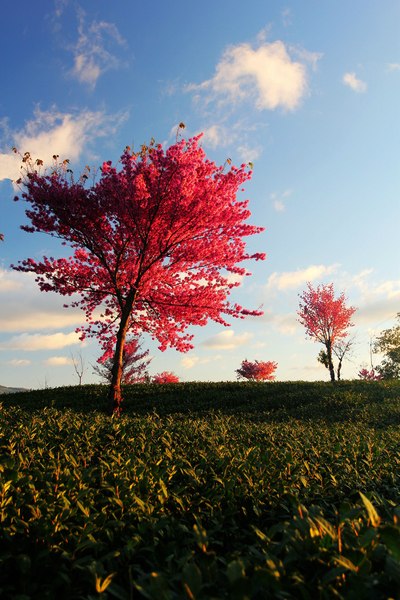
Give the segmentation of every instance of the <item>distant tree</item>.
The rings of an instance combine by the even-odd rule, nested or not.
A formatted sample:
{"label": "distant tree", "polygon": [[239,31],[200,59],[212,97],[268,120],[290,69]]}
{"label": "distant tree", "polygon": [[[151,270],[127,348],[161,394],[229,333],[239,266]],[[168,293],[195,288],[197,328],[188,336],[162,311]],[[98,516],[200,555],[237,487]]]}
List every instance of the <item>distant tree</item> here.
{"label": "distant tree", "polygon": [[299,310],[297,313],[299,318],[299,322],[305,327],[307,336],[314,340],[323,344],[325,348],[325,354],[320,356],[329,370],[331,382],[335,382],[335,371],[333,361],[334,347],[338,348],[338,343],[348,336],[347,329],[352,326],[351,319],[357,308],[345,306],[347,300],[343,292],[338,298],[335,298],[333,284],[325,285],[319,285],[315,290],[309,282],[306,289],[300,296]]}
{"label": "distant tree", "polygon": [[[122,375],[121,384],[127,384],[142,383],[149,380],[147,369],[152,359],[148,358],[149,354],[149,350],[141,351],[142,345],[138,336],[127,341],[124,347],[123,354]],[[112,380],[113,356],[112,348],[110,351],[106,351],[98,360],[98,365],[94,365],[94,373],[100,376],[105,383],[110,383]]]}
{"label": "distant tree", "polygon": [[76,354],[75,354],[71,352],[71,359],[74,369],[75,372],[78,378],[78,382],[81,386],[84,373],[86,370],[86,365],[81,351],[78,352],[80,353]]}
{"label": "distant tree", "polygon": [[39,262],[30,257],[13,267],[17,270],[35,273],[41,291],[53,291],[66,296],[77,294],[81,297],[70,305],[82,307],[86,314],[86,326],[79,329],[82,337],[91,336],[100,340],[104,351],[113,346],[112,377],[109,394],[110,409],[116,414],[120,413],[122,404],[121,385],[125,341],[128,334],[135,336],[145,331],[159,341],[161,351],[172,346],[183,352],[190,349],[193,336],[184,332],[192,325],[204,326],[210,320],[227,325],[226,317],[243,318],[248,315],[261,315],[261,310],[250,311],[227,301],[232,289],[238,285],[230,276],[250,274],[239,264],[248,259],[264,260],[264,253],[247,254],[244,237],[262,232],[263,228],[248,224],[248,201],[239,201],[236,196],[251,175],[248,165],[221,167],[209,160],[199,144],[201,135],[188,140],[180,140],[165,150],[153,141],[136,153],[127,147],[121,157],[119,170],[109,161],[103,163],[98,181],[87,187],[87,171],[76,182],[67,161],[59,162],[55,154],[53,171],[47,175],[40,174],[42,161],[32,161],[28,152],[23,159],[28,169],[27,176],[19,181],[26,188],[21,198],[31,206],[25,213],[32,223],[21,228],[28,232],[43,232],[60,239],[74,250],[73,257],[56,259],[45,257]]}
{"label": "distant tree", "polygon": [[277,367],[278,366],[276,362],[268,361],[265,362],[256,360],[252,362],[246,359],[242,361],[240,368],[236,370],[238,378],[241,378],[253,381],[271,381],[275,379],[274,373]]}
{"label": "distant tree", "polygon": [[369,370],[366,368],[364,368],[359,371],[358,375],[360,379],[368,381],[375,381],[382,380],[383,378],[381,374],[375,372],[373,368]]}
{"label": "distant tree", "polygon": [[152,379],[152,382],[158,384],[177,383],[179,382],[179,378],[173,372],[165,371],[164,372],[154,375]]}
{"label": "distant tree", "polygon": [[376,338],[374,346],[375,353],[376,352],[384,353],[385,357],[381,363],[376,369],[382,377],[384,379],[396,379],[400,378],[400,314],[398,312],[396,318],[399,323],[391,328],[385,330]]}

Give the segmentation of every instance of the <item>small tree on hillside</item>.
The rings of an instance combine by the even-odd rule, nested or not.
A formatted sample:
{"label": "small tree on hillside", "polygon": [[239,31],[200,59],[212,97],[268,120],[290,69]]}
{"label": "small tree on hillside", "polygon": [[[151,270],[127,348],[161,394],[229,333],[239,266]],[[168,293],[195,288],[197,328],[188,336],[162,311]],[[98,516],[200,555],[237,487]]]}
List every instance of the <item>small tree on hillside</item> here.
{"label": "small tree on hillside", "polygon": [[127,147],[121,157],[119,170],[109,161],[103,163],[98,181],[87,187],[87,172],[76,182],[66,160],[59,164],[56,154],[53,172],[47,175],[40,173],[42,161],[32,161],[28,152],[23,157],[29,172],[22,183],[26,189],[21,198],[31,206],[26,213],[32,225],[21,227],[28,232],[43,232],[60,239],[74,250],[73,257],[56,259],[45,257],[40,261],[28,258],[14,268],[20,271],[34,272],[41,291],[54,291],[65,296],[79,294],[80,298],[70,305],[82,307],[86,314],[87,325],[79,329],[81,337],[90,336],[99,338],[104,350],[114,347],[111,385],[109,393],[110,408],[117,415],[121,410],[121,384],[125,341],[128,334],[135,336],[145,331],[159,341],[161,351],[172,346],[183,352],[191,349],[193,336],[184,333],[190,325],[204,326],[210,320],[228,326],[227,318],[263,314],[257,310],[250,311],[228,301],[231,290],[239,284],[231,279],[231,274],[248,275],[247,270],[240,265],[245,259],[264,260],[264,253],[247,254],[244,237],[262,232],[263,228],[248,224],[248,201],[239,201],[236,196],[251,175],[248,165],[221,167],[209,160],[199,144],[201,135],[191,139],[178,141],[165,150],[153,141],[136,153]]}
{"label": "small tree on hillside", "polygon": [[82,385],[82,381],[84,373],[86,369],[86,366],[84,358],[81,349],[78,354],[76,354],[72,352],[70,354],[73,367],[76,374],[78,378],[79,385]]}
{"label": "small tree on hillside", "polygon": [[299,311],[297,313],[299,318],[299,322],[305,327],[307,335],[312,339],[323,344],[325,348],[325,353],[323,357],[324,362],[329,370],[331,382],[335,382],[335,371],[333,363],[333,358],[334,348],[348,336],[347,329],[352,326],[351,319],[357,308],[345,306],[347,300],[343,292],[338,298],[335,298],[333,284],[325,285],[319,285],[315,290],[309,282],[306,287],[309,288],[300,295]]}
{"label": "small tree on hillside", "polygon": [[367,381],[379,381],[383,379],[382,375],[378,373],[372,368],[369,371],[367,368],[363,368],[359,371],[358,375],[360,379]]}
{"label": "small tree on hillside", "polygon": [[375,352],[383,353],[385,357],[381,363],[376,369],[382,377],[384,379],[396,379],[400,378],[400,313],[397,313],[397,319],[399,324],[389,329],[384,330],[375,340],[374,348]]}
{"label": "small tree on hillside", "polygon": [[177,383],[179,382],[179,378],[173,372],[165,371],[164,372],[154,375],[152,379],[152,382],[158,384]]}
{"label": "small tree on hillside", "polygon": [[[122,377],[121,384],[127,384],[142,383],[148,381],[149,377],[147,369],[152,359],[149,356],[149,350],[141,351],[142,345],[139,338],[133,338],[126,342],[123,352]],[[100,376],[105,383],[111,383],[112,379],[113,357],[113,352],[111,347],[110,351],[106,351],[98,360],[98,365],[93,365],[94,373]]]}
{"label": "small tree on hillside", "polygon": [[252,362],[246,359],[242,361],[240,368],[236,370],[238,378],[241,378],[252,381],[271,381],[275,379],[274,373],[277,367],[278,366],[276,362],[268,361],[265,362],[256,360]]}

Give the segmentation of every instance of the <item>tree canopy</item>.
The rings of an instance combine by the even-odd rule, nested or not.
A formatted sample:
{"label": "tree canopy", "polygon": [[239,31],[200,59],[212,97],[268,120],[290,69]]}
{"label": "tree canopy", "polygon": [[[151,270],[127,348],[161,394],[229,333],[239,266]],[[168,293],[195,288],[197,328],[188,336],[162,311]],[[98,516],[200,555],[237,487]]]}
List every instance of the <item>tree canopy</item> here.
{"label": "tree canopy", "polygon": [[374,348],[376,352],[384,353],[385,357],[380,364],[376,368],[383,379],[396,379],[400,378],[400,313],[397,313],[397,317],[398,324],[389,329],[382,331],[380,335],[376,338]]}
{"label": "tree canopy", "polygon": [[275,377],[274,373],[277,367],[277,363],[272,361],[249,361],[246,359],[242,361],[241,366],[236,372],[239,378],[241,378],[252,381],[273,381]]}
{"label": "tree canopy", "polygon": [[335,371],[333,363],[332,356],[335,347],[338,348],[338,343],[348,336],[348,329],[353,326],[351,319],[357,308],[346,306],[347,300],[343,292],[336,299],[333,284],[323,285],[319,285],[315,288],[308,282],[307,288],[300,296],[299,309],[297,313],[299,322],[305,327],[307,336],[314,340],[323,344],[327,353],[319,356],[323,359],[319,361],[329,368],[331,381],[335,381]]}
{"label": "tree canopy", "polygon": [[67,161],[59,162],[56,154],[52,173],[41,173],[41,160],[33,162],[27,152],[28,174],[23,182],[25,190],[21,197],[29,206],[25,213],[32,224],[21,227],[28,232],[43,232],[57,238],[73,249],[73,255],[67,258],[44,257],[38,261],[30,257],[13,267],[17,270],[35,273],[41,291],[53,291],[65,296],[80,295],[69,304],[85,310],[87,324],[79,330],[82,337],[93,336],[99,339],[105,351],[114,345],[112,377],[110,397],[114,412],[119,412],[121,404],[122,359],[126,336],[146,332],[158,340],[161,351],[170,346],[182,351],[192,348],[192,336],[186,332],[189,325],[205,325],[210,319],[222,325],[228,325],[228,318],[263,314],[258,310],[249,310],[228,300],[230,293],[239,283],[232,275],[250,275],[241,263],[246,260],[264,260],[265,253],[248,254],[244,238],[260,232],[264,229],[247,223],[250,213],[247,200],[238,200],[237,195],[251,175],[248,165],[234,166],[218,166],[208,158],[199,143],[201,135],[187,140],[180,140],[166,149],[153,141],[136,152],[128,147],[123,151],[118,168],[108,161],[101,166],[98,180],[89,185],[87,172],[75,182]]}

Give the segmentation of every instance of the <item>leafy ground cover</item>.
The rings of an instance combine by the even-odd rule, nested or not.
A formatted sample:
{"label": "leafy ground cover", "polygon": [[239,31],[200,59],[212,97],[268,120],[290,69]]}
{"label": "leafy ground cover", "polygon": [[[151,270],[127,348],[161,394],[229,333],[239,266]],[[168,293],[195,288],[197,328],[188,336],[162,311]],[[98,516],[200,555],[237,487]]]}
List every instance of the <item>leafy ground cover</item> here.
{"label": "leafy ground cover", "polygon": [[107,390],[101,386],[61,388],[2,396],[0,411],[0,597],[7,600],[93,598],[204,599],[326,598],[383,599],[400,597],[400,384],[381,382],[343,382],[339,385],[312,383],[134,385],[125,389],[126,411],[119,420],[104,415]]}

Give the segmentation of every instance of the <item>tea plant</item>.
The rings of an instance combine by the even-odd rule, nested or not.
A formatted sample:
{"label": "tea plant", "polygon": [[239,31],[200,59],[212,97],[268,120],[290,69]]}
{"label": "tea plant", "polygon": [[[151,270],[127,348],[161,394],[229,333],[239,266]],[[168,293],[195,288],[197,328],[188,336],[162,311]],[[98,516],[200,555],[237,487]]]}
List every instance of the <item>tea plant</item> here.
{"label": "tea plant", "polygon": [[356,382],[334,387],[329,384],[190,384],[134,386],[125,389],[127,412],[117,421],[95,408],[107,398],[103,387],[62,388],[4,397],[0,412],[0,598],[50,598],[246,599],[283,598],[397,598],[400,581],[400,497],[399,385],[376,382]]}

